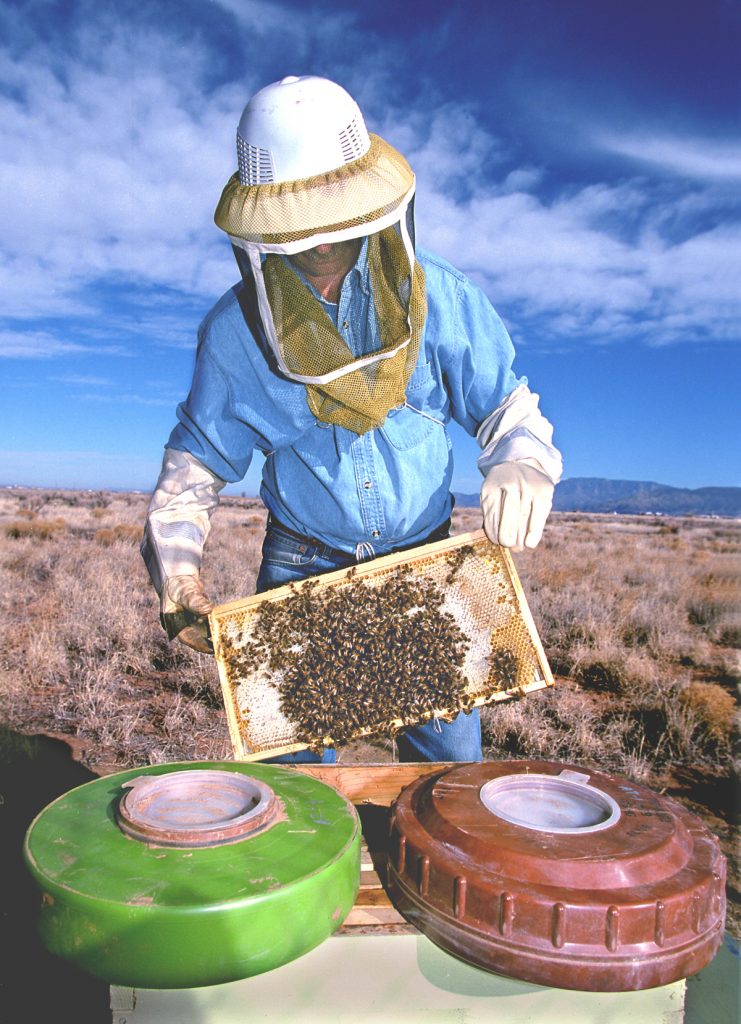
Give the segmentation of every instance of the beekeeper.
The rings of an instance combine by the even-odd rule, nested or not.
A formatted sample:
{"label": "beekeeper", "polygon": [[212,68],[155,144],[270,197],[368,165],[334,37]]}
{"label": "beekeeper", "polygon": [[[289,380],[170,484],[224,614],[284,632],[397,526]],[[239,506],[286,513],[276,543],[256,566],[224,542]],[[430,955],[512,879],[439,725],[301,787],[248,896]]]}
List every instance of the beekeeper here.
{"label": "beekeeper", "polygon": [[[212,606],[198,576],[211,517],[225,483],[243,479],[256,448],[265,456],[260,494],[269,512],[257,592],[447,536],[451,513],[452,447],[446,424],[453,419],[479,440],[483,525],[490,539],[515,550],[539,543],[562,462],[552,443],[552,427],[538,410],[538,397],[512,372],[513,347],[505,327],[483,293],[443,259],[415,247],[414,216],[415,177],[404,157],[383,139],[368,132],[357,104],[341,86],[319,77],[288,77],[259,91],[245,107],[237,132],[238,172],[226,183],[214,219],[230,238],[242,278],[209,312],[200,328],[193,382],[165,451],[162,470],[148,512],[143,554],[161,601],[161,617],[167,632],[200,651],[211,651],[206,616]],[[447,723],[434,722],[408,730],[398,742],[404,760],[480,760],[481,746],[478,713],[473,711]]]}

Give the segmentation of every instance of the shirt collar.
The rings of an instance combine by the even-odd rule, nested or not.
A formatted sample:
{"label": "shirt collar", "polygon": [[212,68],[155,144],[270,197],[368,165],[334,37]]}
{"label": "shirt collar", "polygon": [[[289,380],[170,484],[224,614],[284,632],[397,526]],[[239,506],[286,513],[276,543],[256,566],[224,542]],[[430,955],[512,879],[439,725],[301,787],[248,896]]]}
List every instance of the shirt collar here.
{"label": "shirt collar", "polygon": [[358,257],[354,266],[350,273],[355,276],[360,286],[366,294],[370,295],[370,285],[368,259],[368,238],[366,235],[363,239],[360,251]]}
{"label": "shirt collar", "polygon": [[[367,236],[362,239],[362,245],[355,263],[344,279],[342,287],[343,292],[349,286],[358,285],[367,295],[371,294],[368,260],[368,240]],[[301,271],[290,262],[285,255],[281,257],[318,300],[325,302],[314,287]]]}

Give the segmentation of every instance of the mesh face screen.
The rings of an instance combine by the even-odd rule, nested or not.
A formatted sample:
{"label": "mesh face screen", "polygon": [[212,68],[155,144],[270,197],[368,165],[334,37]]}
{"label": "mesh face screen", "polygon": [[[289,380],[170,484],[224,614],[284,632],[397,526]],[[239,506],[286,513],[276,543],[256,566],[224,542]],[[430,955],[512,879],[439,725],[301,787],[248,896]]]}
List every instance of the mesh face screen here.
{"label": "mesh face screen", "polygon": [[365,735],[391,733],[434,717],[449,718],[463,710],[553,684],[553,680],[510,556],[480,532],[435,543],[409,552],[382,557],[370,563],[312,579],[214,609],[210,621],[235,757],[281,748],[300,749],[345,743]]}
{"label": "mesh face screen", "polygon": [[[380,339],[379,353],[388,355],[326,383],[307,385],[307,401],[314,415],[321,421],[335,424],[361,434],[382,424],[389,410],[404,403],[406,386],[416,363],[427,309],[423,270],[416,262],[412,270],[401,236],[396,228],[387,228],[368,237],[368,263],[376,322]],[[353,363],[357,358],[318,301],[279,255],[266,256],[262,271],[276,338],[289,371],[305,377],[317,378]]]}

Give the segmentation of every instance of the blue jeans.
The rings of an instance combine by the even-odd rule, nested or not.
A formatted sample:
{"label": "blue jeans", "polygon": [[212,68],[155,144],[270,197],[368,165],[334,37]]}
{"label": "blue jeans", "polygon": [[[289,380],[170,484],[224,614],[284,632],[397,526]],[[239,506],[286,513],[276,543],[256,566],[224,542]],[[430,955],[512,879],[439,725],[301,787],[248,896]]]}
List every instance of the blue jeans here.
{"label": "blue jeans", "polygon": [[[256,584],[257,593],[261,593],[288,583],[355,565],[357,559],[351,554],[338,551],[310,538],[300,538],[270,517],[262,549],[262,561]],[[461,713],[450,723],[434,720],[423,725],[410,727],[397,737],[398,758],[404,762],[427,761],[482,761],[480,720],[478,710]],[[336,763],[336,750],[327,747],[321,756],[305,751],[272,759],[276,763]],[[424,541],[438,540],[447,535],[449,523]]]}

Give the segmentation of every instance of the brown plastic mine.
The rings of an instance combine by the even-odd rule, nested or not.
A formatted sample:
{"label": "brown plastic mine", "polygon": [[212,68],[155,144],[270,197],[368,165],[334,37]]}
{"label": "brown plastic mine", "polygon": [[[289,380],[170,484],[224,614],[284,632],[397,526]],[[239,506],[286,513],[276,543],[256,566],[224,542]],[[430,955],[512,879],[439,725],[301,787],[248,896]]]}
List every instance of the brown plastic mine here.
{"label": "brown plastic mine", "polygon": [[514,761],[469,764],[420,778],[402,791],[392,809],[389,878],[390,895],[403,915],[443,949],[486,970],[545,985],[588,991],[627,991],[665,985],[699,971],[710,962],[722,941],[725,911],[725,861],[718,842],[698,818],[673,801],[626,780],[572,766],[550,762]]}
{"label": "brown plastic mine", "polygon": [[278,820],[281,806],[272,789],[255,778],[231,771],[189,769],[160,776],[143,776],[126,783],[126,791],[117,806],[117,823],[129,837],[154,845],[184,847],[209,847],[240,841],[264,831]]}

